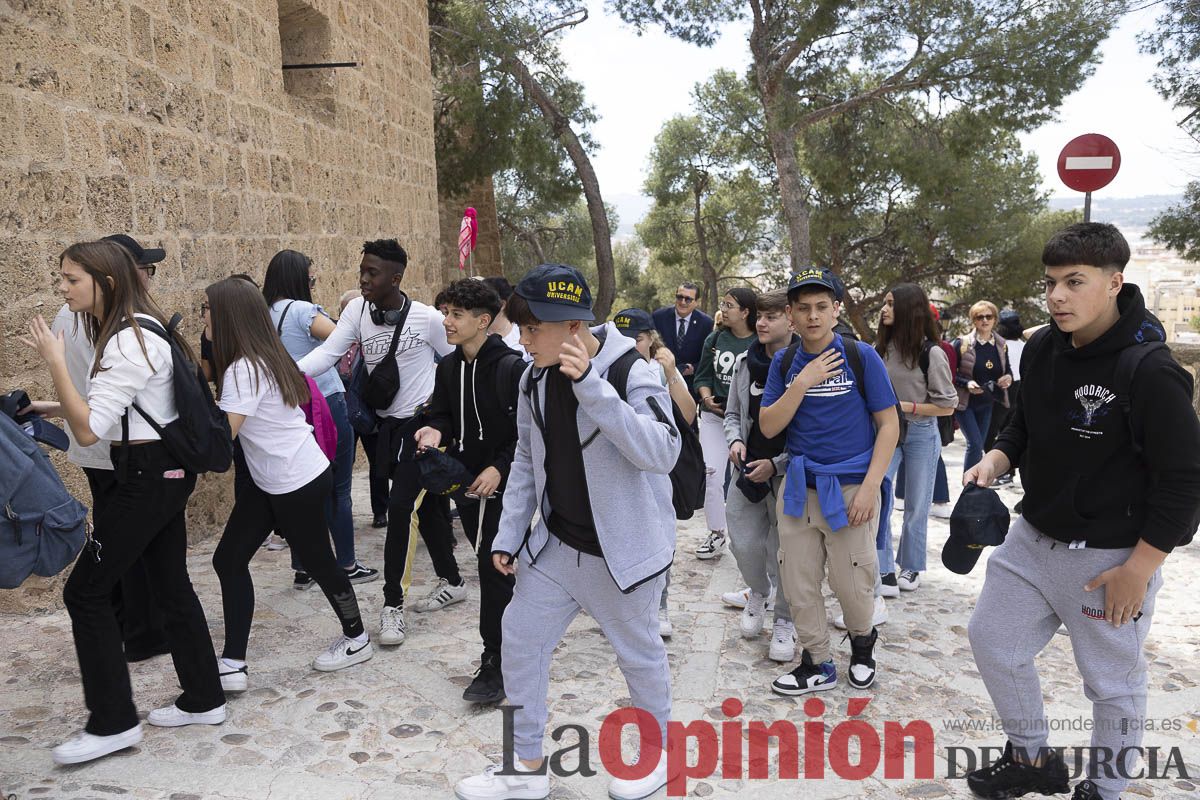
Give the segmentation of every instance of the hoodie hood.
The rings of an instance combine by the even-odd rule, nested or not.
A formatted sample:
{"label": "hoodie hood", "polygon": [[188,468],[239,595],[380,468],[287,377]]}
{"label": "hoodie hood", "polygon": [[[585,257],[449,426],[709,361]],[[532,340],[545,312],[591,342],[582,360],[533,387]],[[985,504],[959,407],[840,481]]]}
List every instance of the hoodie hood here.
{"label": "hoodie hood", "polygon": [[591,328],[591,332],[602,342],[601,348],[591,360],[591,364],[603,375],[607,373],[612,364],[625,353],[636,348],[635,340],[623,335],[613,322],[608,323]]}
{"label": "hoodie hood", "polygon": [[1050,324],[1053,330],[1052,338],[1056,346],[1067,358],[1086,359],[1107,356],[1133,345],[1149,342],[1166,342],[1164,325],[1146,309],[1144,299],[1137,284],[1125,283],[1117,298],[1117,305],[1120,316],[1117,322],[1096,340],[1080,348],[1075,348],[1071,345],[1070,334],[1060,330],[1052,318]]}
{"label": "hoodie hood", "polygon": [[[489,365],[511,350],[500,335],[493,333],[488,335],[484,343],[477,354],[475,360],[480,365]],[[457,347],[460,357],[462,356],[462,348],[461,345]]]}

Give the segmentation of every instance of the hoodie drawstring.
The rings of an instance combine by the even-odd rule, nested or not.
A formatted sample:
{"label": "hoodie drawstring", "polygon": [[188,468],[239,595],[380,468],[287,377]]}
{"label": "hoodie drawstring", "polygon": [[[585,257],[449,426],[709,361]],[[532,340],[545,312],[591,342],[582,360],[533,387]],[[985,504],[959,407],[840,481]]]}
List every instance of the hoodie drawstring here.
{"label": "hoodie drawstring", "polygon": [[472,398],[478,426],[478,438],[481,443],[483,441],[484,435],[481,416],[478,409],[476,377],[478,358],[472,362]]}
{"label": "hoodie drawstring", "polygon": [[[464,420],[465,376],[465,360],[460,361],[460,402],[459,419]],[[463,442],[461,436],[457,448],[463,453]]]}

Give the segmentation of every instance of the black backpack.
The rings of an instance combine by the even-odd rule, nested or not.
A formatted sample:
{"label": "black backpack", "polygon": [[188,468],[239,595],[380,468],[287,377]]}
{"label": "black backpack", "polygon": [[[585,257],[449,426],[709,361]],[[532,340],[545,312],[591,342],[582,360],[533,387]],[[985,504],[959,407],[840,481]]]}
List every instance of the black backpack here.
{"label": "black backpack", "polygon": [[[232,464],[233,450],[231,431],[227,417],[217,406],[199,366],[190,360],[176,339],[176,328],[183,317],[175,313],[165,330],[156,322],[142,317],[137,320],[142,330],[152,332],[169,343],[172,357],[172,382],[178,419],[161,426],[134,402],[132,406],[158,434],[167,450],[185,471],[195,474],[227,471]],[[122,418],[122,446],[128,445],[128,408]],[[123,451],[118,474],[124,477],[127,449]],[[121,327],[129,327],[126,320]]]}
{"label": "black backpack", "polygon": [[[528,365],[520,353],[514,351],[501,355],[495,366],[494,373],[495,384],[494,385],[495,395],[498,401],[504,406],[515,428],[517,413],[517,398],[519,398],[519,382]],[[512,386],[518,386],[517,394],[512,394]]]}

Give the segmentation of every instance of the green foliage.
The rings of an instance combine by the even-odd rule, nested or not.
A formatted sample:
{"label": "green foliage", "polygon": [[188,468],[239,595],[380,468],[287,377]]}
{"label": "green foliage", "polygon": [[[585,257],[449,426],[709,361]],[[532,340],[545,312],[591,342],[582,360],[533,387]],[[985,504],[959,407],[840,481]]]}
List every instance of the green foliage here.
{"label": "green foliage", "polygon": [[[498,177],[496,184],[497,211],[500,220],[502,256],[505,276],[514,284],[529,270],[542,263],[561,263],[579,268],[594,291],[598,278],[591,225],[586,203],[576,194],[570,204],[560,209],[549,203],[541,202],[536,195],[525,193],[525,188],[515,185],[504,175]],[[610,206],[606,211],[614,227],[619,223],[616,210]],[[618,286],[622,280],[618,272]]]}
{"label": "green foliage", "polygon": [[1151,223],[1149,234],[1154,240],[1180,253],[1188,260],[1200,261],[1200,182],[1192,182],[1186,188],[1183,201],[1158,215]]}
{"label": "green foliage", "polygon": [[1154,85],[1164,99],[1170,101],[1186,115],[1180,125],[1193,136],[1200,137],[1200,5],[1194,0],[1164,0],[1161,5],[1162,10],[1154,30],[1139,36],[1143,51],[1158,56],[1158,72],[1154,79]]}

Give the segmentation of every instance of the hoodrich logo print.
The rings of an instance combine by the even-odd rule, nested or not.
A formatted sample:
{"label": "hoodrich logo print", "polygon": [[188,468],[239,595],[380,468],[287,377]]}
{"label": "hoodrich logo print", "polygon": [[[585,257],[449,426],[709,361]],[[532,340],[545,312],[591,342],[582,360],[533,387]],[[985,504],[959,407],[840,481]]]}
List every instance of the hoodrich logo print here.
{"label": "hoodrich logo print", "polygon": [[1096,420],[1108,414],[1108,406],[1117,398],[1114,393],[1102,386],[1093,384],[1080,386],[1074,393],[1074,397],[1080,404],[1082,408],[1082,413],[1072,414],[1072,420],[1086,429],[1090,429]]}

